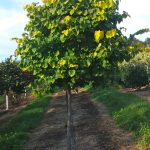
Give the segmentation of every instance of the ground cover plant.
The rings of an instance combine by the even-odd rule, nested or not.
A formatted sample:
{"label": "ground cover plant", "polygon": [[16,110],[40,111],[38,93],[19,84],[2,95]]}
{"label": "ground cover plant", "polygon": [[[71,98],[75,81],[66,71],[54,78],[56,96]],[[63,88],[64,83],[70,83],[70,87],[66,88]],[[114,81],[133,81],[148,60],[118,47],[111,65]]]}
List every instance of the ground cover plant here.
{"label": "ground cover plant", "polygon": [[93,90],[92,93],[93,98],[98,102],[102,102],[108,109],[113,118],[117,123],[120,127],[133,132],[135,138],[138,143],[147,147],[147,149],[150,149],[150,104],[141,98],[133,94],[129,93],[123,93],[113,88],[107,88],[105,89],[101,89]]}
{"label": "ground cover plant", "polygon": [[36,99],[33,101],[25,108],[19,112],[4,126],[0,128],[0,149],[3,150],[22,150],[24,142],[28,139],[28,133],[29,133],[31,129],[33,129],[38,126],[41,121],[43,117],[44,112],[47,107],[50,97],[50,96],[46,97]]}

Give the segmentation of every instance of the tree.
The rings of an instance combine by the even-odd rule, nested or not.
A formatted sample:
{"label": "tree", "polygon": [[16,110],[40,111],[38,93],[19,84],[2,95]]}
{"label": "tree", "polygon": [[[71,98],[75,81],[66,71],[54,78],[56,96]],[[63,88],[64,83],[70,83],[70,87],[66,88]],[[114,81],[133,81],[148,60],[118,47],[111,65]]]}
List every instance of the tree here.
{"label": "tree", "polygon": [[22,71],[18,66],[18,62],[9,58],[5,60],[5,62],[0,63],[0,91],[1,95],[4,94],[6,95],[6,109],[8,109],[8,95],[11,90],[17,94],[19,94],[24,93],[25,89],[26,86],[33,81],[34,77],[31,73],[26,71]]}
{"label": "tree", "polygon": [[71,150],[71,137],[70,133],[71,127],[71,99],[70,101],[71,93],[71,89],[77,86],[82,86],[87,83],[95,81],[94,79],[100,78],[106,74],[106,70],[110,70],[111,67],[116,65],[118,61],[122,61],[128,53],[126,49],[126,37],[122,35],[121,30],[117,28],[117,24],[129,15],[125,12],[119,15],[118,8],[119,1],[107,0],[59,0],[43,0],[43,4],[41,5],[34,3],[26,5],[25,7],[29,21],[25,28],[25,32],[22,34],[22,38],[16,38],[18,46],[15,52],[17,56],[20,55],[21,61],[20,66],[29,70],[32,70],[37,77],[36,84],[43,84],[43,91],[51,90],[56,85],[66,90],[68,109],[68,119],[69,117],[68,126],[68,150]]}
{"label": "tree", "polygon": [[145,46],[150,47],[150,38],[146,38],[146,40],[144,42]]}
{"label": "tree", "polygon": [[129,57],[130,55],[129,59],[133,58],[135,55],[142,51],[148,49],[146,47],[147,43],[147,39],[146,38],[145,42],[143,42],[136,38],[135,36],[144,34],[145,33],[150,32],[150,29],[146,28],[142,29],[141,29],[134,33],[135,34],[130,34],[129,38],[127,40],[128,45]]}

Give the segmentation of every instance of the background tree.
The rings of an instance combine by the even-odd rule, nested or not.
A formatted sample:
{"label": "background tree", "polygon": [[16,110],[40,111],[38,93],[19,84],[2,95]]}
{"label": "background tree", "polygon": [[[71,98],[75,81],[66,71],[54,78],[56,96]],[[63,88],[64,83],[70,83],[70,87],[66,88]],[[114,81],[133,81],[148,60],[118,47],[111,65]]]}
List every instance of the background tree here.
{"label": "background tree", "polygon": [[13,93],[20,94],[25,92],[25,90],[26,86],[33,81],[34,77],[32,74],[27,71],[22,71],[18,66],[18,62],[9,58],[4,61],[5,62],[0,63],[0,91],[1,95],[4,94],[6,95],[6,107],[8,110],[8,96],[10,91],[15,92]]}
{"label": "background tree", "polygon": [[[127,83],[129,83],[128,86],[132,84],[132,80],[135,84],[131,86],[139,86],[147,84],[147,70],[145,73],[145,66],[148,64],[149,60],[146,64],[146,59],[148,60],[149,56],[148,50],[149,52],[150,50],[148,46],[146,46],[145,42],[143,42],[136,38],[137,35],[140,35],[150,31],[148,28],[143,28],[145,29],[141,29],[136,32],[132,34],[130,34],[129,38],[126,39],[126,45],[125,49],[128,51],[125,56],[124,58],[123,64],[120,60],[117,64],[113,72],[113,70],[112,69],[113,74],[108,73],[109,76],[112,76],[112,84],[114,80],[118,85],[118,83],[124,85],[122,86],[127,86]],[[144,70],[142,75],[142,72],[140,77],[140,74],[138,77],[140,70]],[[146,77],[146,79],[144,80],[140,78]],[[144,60],[141,64],[141,59],[145,59]],[[128,81],[129,78],[131,78],[130,83]],[[138,80],[142,80],[143,81],[138,81]],[[134,75],[132,76],[133,73],[134,72]],[[133,80],[134,78],[135,80],[134,82]],[[132,68],[134,70],[133,72]],[[140,59],[140,63],[139,61]],[[112,68],[114,68],[113,66]],[[146,65],[143,65],[144,64]],[[128,74],[130,75],[127,75]]]}
{"label": "background tree", "polygon": [[149,38],[147,38],[144,42],[139,40],[134,37],[137,35],[142,34],[146,32],[149,32],[149,29],[141,29],[129,37],[128,40],[129,46],[127,47],[129,52],[129,60],[122,62],[124,63],[119,64],[119,68],[120,72],[119,77],[124,86],[137,88],[138,87],[145,86],[149,84],[150,78],[150,55]]}
{"label": "background tree", "polygon": [[129,15],[125,12],[119,15],[118,8],[119,1],[107,0],[65,0],[43,0],[43,4],[41,5],[34,3],[25,6],[29,20],[29,21],[25,28],[25,32],[22,34],[22,38],[16,38],[16,42],[18,43],[18,47],[15,52],[18,55],[20,55],[21,61],[20,66],[29,70],[33,70],[34,74],[38,77],[35,82],[37,85],[42,83],[44,85],[43,91],[49,91],[56,85],[66,90],[68,109],[68,133],[68,149],[71,150],[71,120],[71,89],[77,86],[82,86],[90,82],[94,83],[98,79],[106,75],[107,71],[111,70],[112,67],[116,67],[118,61],[123,61],[128,54],[126,47],[126,37],[122,35],[121,30],[117,28],[117,24]]}
{"label": "background tree", "polygon": [[146,38],[146,41],[145,39],[144,43],[146,47],[150,47],[150,38]]}

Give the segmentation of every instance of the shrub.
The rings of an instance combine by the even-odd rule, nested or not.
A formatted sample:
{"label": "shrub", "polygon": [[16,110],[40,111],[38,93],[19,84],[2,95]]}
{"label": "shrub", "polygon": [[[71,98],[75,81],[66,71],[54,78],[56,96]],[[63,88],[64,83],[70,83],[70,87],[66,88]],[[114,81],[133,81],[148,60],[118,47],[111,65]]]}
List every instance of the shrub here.
{"label": "shrub", "polygon": [[119,64],[120,80],[119,80],[122,85],[130,87],[138,87],[143,86],[148,84],[150,80],[150,54],[148,50],[143,50],[137,54],[128,62],[124,61],[123,63]]}
{"label": "shrub", "polygon": [[140,87],[148,84],[148,75],[147,66],[143,63],[134,62],[133,64],[132,62],[130,63],[126,66],[126,72],[124,78],[124,80],[126,84],[126,86],[133,87]]}

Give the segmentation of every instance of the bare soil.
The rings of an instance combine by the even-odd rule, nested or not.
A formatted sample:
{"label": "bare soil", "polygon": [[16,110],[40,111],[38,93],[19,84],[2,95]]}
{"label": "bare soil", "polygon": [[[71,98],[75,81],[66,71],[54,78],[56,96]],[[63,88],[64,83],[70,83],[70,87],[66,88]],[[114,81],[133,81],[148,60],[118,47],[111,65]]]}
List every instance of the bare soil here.
{"label": "bare soil", "polygon": [[[74,128],[75,148],[77,150],[144,150],[133,143],[133,141],[131,137],[131,133],[126,132],[117,127],[115,123],[108,114],[107,110],[105,106],[99,103],[97,104],[93,102],[91,98],[89,93],[82,90],[80,90],[79,94],[74,94],[72,97],[73,119],[74,124]],[[65,97],[64,91],[59,93],[55,94],[53,98],[50,102],[48,108],[46,112],[43,120],[40,125],[29,133],[29,139],[26,144],[24,150],[67,150],[66,143],[66,125],[67,119],[66,117],[67,115]]]}
{"label": "bare soil", "polygon": [[150,102],[150,88],[149,90],[141,91],[136,91],[132,93],[134,93],[139,96],[143,98],[149,102]]}
{"label": "bare soil", "polygon": [[123,89],[123,92],[128,93],[126,92],[130,93],[133,93],[142,98],[143,98],[149,102],[150,102],[150,87],[148,86],[144,87],[143,87],[139,89],[127,88]]}

